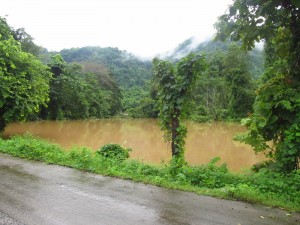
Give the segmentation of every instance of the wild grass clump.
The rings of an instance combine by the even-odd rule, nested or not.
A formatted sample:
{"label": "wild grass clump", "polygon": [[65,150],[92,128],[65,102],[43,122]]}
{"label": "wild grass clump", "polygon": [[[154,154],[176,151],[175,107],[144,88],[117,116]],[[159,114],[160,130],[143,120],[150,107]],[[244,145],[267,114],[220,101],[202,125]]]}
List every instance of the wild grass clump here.
{"label": "wild grass clump", "polygon": [[48,142],[44,140],[33,137],[31,134],[26,134],[22,136],[15,136],[10,139],[6,140],[0,139],[0,152],[23,158],[51,163],[60,164],[66,160],[66,156],[65,152],[59,145]]}
{"label": "wild grass clump", "polygon": [[[38,138],[28,135],[23,136],[15,136],[8,140],[4,140],[0,139],[0,153],[8,154],[19,157],[41,161],[48,163],[61,165],[99,174],[123,178],[169,188],[195,192],[199,194],[202,194],[224,198],[235,199],[256,203],[285,208],[291,210],[300,211],[300,172],[296,171],[290,174],[286,175],[262,169],[257,172],[249,171],[237,174],[230,172],[225,164],[218,166],[217,163],[220,159],[216,158],[209,163],[204,165],[194,166],[184,165],[180,168],[170,164],[153,165],[144,163],[136,160],[127,159],[128,150],[116,145],[105,145],[98,153],[86,147],[75,147],[69,151],[63,150],[60,146]],[[105,148],[105,154],[103,153]]]}
{"label": "wild grass clump", "polygon": [[102,156],[108,158],[119,160],[123,161],[124,160],[129,158],[129,152],[132,150],[128,148],[124,148],[118,144],[107,144],[102,147],[96,152],[98,153]]}

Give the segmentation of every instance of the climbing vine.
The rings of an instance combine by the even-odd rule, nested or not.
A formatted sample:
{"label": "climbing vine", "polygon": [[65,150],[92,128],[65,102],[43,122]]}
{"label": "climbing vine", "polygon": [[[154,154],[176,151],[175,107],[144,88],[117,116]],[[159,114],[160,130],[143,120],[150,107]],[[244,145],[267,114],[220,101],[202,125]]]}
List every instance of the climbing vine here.
{"label": "climbing vine", "polygon": [[172,155],[173,159],[179,166],[184,164],[184,147],[187,130],[182,122],[186,117],[186,113],[189,107],[188,102],[192,88],[197,78],[205,68],[205,62],[203,56],[199,54],[191,53],[189,55],[181,59],[178,63],[174,64],[170,62],[156,58],[153,61],[154,79],[154,83],[157,89],[157,93],[159,108],[159,116],[161,128],[164,132],[165,141],[171,142]]}

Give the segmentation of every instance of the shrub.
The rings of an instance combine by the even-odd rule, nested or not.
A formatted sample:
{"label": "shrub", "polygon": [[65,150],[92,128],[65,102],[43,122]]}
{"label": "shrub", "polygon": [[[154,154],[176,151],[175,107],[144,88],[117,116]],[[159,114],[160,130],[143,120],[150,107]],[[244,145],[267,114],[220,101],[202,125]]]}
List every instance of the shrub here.
{"label": "shrub", "polygon": [[120,146],[121,145],[115,144],[106,144],[99,150],[96,152],[98,153],[102,156],[108,158],[122,160],[128,159],[129,157],[129,152],[132,150],[128,148],[127,149]]}

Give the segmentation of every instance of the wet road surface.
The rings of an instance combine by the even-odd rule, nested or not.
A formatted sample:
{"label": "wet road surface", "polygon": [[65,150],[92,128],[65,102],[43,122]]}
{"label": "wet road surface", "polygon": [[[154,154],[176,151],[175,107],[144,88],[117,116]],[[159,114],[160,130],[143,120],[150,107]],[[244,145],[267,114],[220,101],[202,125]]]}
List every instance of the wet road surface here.
{"label": "wet road surface", "polygon": [[201,196],[191,193],[171,190],[114,178],[105,177],[83,172],[68,168],[15,158],[8,156],[0,155],[0,225],[2,217],[8,221],[16,221],[10,224],[42,225],[125,225],[146,224],[152,225],[159,224],[185,225],[189,224],[206,225],[292,225],[299,224],[300,215],[277,209],[234,201],[222,200],[210,197]]}

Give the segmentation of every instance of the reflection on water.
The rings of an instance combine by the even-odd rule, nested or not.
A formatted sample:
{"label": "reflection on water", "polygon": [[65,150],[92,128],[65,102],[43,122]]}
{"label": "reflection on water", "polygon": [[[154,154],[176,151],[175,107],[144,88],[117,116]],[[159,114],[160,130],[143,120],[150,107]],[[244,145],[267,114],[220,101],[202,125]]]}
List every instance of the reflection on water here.
{"label": "reflection on water", "polygon": [[[8,126],[4,132],[4,136],[9,136],[29,132],[35,135],[57,143],[67,149],[75,145],[80,146],[86,146],[96,150],[105,144],[110,143],[117,143],[132,149],[131,158],[157,163],[170,160],[171,156],[170,145],[164,142],[162,133],[155,119],[103,119],[101,120],[69,121],[44,121],[21,123],[13,123]],[[214,157],[219,156],[223,162],[227,163],[230,169],[235,170],[248,167],[255,163],[261,161],[264,157],[255,155],[250,147],[232,140],[234,134],[245,131],[245,127],[235,124],[221,123],[203,124],[188,122],[188,134],[186,142],[186,159],[190,164],[195,165],[209,162]]]}

